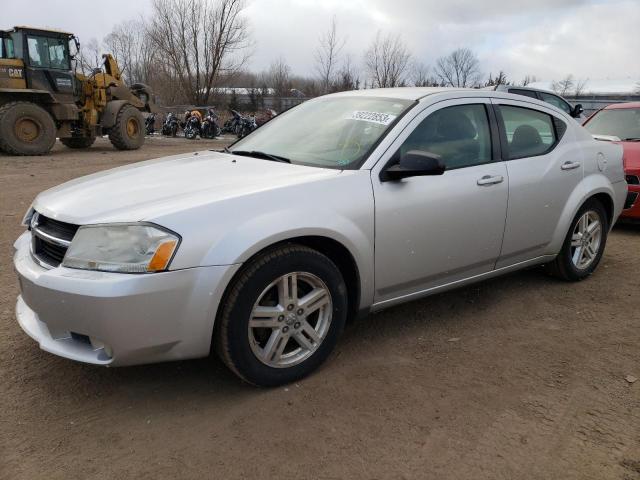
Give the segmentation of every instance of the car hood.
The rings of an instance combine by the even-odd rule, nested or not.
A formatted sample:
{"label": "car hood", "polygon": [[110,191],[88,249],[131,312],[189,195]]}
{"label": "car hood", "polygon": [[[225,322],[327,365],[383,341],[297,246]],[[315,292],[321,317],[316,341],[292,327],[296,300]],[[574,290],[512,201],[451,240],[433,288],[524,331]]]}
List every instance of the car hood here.
{"label": "car hood", "polygon": [[282,163],[215,152],[206,151],[173,156],[134,164],[76,179],[41,193],[34,202],[34,209],[47,216],[70,223],[81,224],[151,220],[164,214],[203,204],[230,199],[236,197],[322,179],[340,174],[341,170],[327,169]]}
{"label": "car hood", "polygon": [[624,153],[624,166],[626,172],[632,170],[636,172],[640,171],[640,142],[620,142],[623,147]]}

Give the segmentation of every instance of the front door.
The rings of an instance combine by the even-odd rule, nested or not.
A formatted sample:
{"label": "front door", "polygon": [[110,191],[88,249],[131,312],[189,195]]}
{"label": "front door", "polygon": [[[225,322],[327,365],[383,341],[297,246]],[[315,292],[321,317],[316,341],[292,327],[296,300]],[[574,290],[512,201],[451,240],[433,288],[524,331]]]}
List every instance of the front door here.
{"label": "front door", "polygon": [[418,150],[439,155],[446,168],[444,175],[407,178],[399,181],[381,181],[376,168],[371,172],[375,199],[375,303],[382,303],[407,296],[493,270],[500,252],[506,216],[508,195],[508,178],[505,163],[500,160],[494,144],[497,140],[497,128],[489,122],[491,105],[489,100],[473,98],[441,102],[429,107],[414,119],[389,149],[389,158],[381,160],[388,164],[407,151]]}

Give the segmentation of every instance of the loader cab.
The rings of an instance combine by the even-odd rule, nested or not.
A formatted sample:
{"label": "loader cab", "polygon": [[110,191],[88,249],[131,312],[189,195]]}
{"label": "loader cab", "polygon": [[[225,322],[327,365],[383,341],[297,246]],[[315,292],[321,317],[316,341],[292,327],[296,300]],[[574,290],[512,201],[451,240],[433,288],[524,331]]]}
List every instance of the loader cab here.
{"label": "loader cab", "polygon": [[45,30],[29,27],[15,27],[10,33],[15,57],[23,60],[25,70],[26,88],[51,92],[55,97],[61,96],[74,95],[74,76],[71,65],[70,42],[75,38],[73,34],[59,31]]}

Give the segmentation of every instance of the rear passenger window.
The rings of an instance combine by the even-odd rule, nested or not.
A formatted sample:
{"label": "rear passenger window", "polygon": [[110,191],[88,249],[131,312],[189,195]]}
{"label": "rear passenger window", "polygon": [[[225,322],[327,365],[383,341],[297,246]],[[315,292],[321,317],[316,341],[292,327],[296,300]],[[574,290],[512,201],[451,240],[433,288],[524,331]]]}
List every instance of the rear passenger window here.
{"label": "rear passenger window", "polygon": [[508,151],[508,159],[515,159],[546,154],[554,148],[558,139],[555,123],[562,123],[559,119],[554,123],[554,118],[550,115],[533,109],[503,105],[501,105],[500,110],[503,120],[507,139]]}
{"label": "rear passenger window", "polygon": [[401,156],[412,150],[428,152],[439,156],[447,170],[465,167],[491,162],[492,158],[491,140],[489,124],[486,110],[484,104],[470,104],[448,107],[444,108],[433,113],[423,120],[408,137],[400,148]]}

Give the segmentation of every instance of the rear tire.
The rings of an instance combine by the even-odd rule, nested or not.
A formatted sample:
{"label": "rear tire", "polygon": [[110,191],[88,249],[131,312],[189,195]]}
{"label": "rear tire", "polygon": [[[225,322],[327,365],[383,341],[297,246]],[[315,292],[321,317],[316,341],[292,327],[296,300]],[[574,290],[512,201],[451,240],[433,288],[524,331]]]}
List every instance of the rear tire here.
{"label": "rear tire", "polygon": [[61,138],[60,140],[62,144],[69,148],[74,149],[85,149],[91,147],[96,139],[95,135],[90,137],[83,137]]}
{"label": "rear tire", "polygon": [[109,134],[109,138],[114,147],[120,150],[133,150],[138,149],[143,145],[145,138],[145,123],[141,112],[136,108],[131,105],[126,105],[121,108],[116,117],[116,121]]}
{"label": "rear tire", "polygon": [[24,156],[29,155],[43,155],[49,153],[55,143],[57,130],[54,120],[48,112],[36,104],[29,102],[11,102],[0,107],[0,149],[10,155]]}
{"label": "rear tire", "polygon": [[603,255],[609,230],[607,214],[601,202],[595,199],[591,199],[582,206],[572,222],[560,252],[554,261],[546,265],[547,270],[551,275],[566,281],[580,281],[591,275],[596,269]]}
{"label": "rear tire", "polygon": [[309,374],[321,365],[333,350],[346,322],[348,301],[346,287],[340,271],[330,259],[317,251],[297,244],[288,244],[266,251],[244,267],[226,294],[216,322],[214,337],[215,349],[226,365],[244,381],[257,386],[273,387],[295,381]]}

